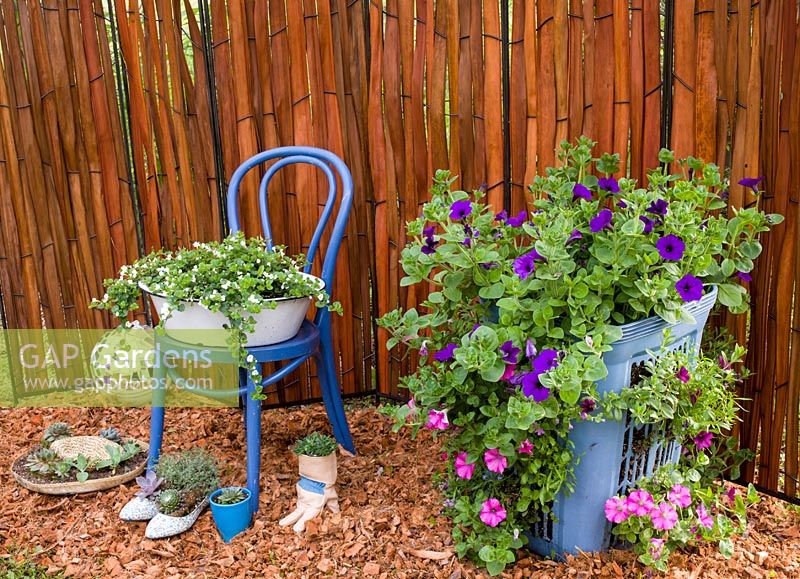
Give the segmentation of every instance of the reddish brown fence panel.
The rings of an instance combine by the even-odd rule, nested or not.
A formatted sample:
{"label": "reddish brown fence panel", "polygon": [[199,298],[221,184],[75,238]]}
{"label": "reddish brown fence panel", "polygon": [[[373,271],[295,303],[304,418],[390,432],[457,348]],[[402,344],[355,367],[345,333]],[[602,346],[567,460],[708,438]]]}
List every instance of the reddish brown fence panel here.
{"label": "reddish brown fence panel", "polygon": [[[345,158],[356,182],[355,201],[333,291],[346,313],[333,325],[345,393],[378,391],[398,396],[398,381],[416,363],[403,352],[386,352],[384,331],[374,332],[375,315],[419,303],[420,290],[400,287],[399,255],[405,243],[404,223],[420,214],[435,169],[450,168],[462,189],[486,188],[489,201],[499,209],[510,187],[512,212],[527,206],[526,185],[555,160],[558,143],[585,133],[599,142],[599,150],[621,153],[622,173],[642,181],[662,145],[718,164],[731,176],[730,201],[733,208],[755,204],[788,217],[764,240],[764,252],[752,280],[753,314],[717,320],[750,348],[747,363],[754,375],[742,386],[747,412],[738,431],[745,445],[760,452],[744,476],[793,495],[798,487],[800,389],[800,269],[798,195],[800,188],[800,32],[797,0],[665,0],[133,0],[99,0],[0,0],[0,285],[5,323],[13,327],[71,327],[113,323],[85,305],[102,292],[101,282],[145,248],[176,247],[222,235],[224,227],[220,197],[233,170],[255,152],[287,144],[325,146]],[[324,201],[323,179],[311,168],[290,167],[277,177],[268,197],[275,238],[295,251],[305,250]],[[273,396],[271,402],[301,401],[319,395],[311,367]],[[247,232],[258,233],[256,190],[259,174],[243,184],[243,219]],[[741,177],[765,175],[763,198],[736,184]],[[510,58],[507,93],[503,83],[504,49]],[[504,10],[509,9],[509,44],[504,44]],[[114,65],[124,65],[125,77],[113,77]],[[198,7],[206,8],[210,22],[200,22]],[[503,183],[505,162],[510,163],[510,184]]]}

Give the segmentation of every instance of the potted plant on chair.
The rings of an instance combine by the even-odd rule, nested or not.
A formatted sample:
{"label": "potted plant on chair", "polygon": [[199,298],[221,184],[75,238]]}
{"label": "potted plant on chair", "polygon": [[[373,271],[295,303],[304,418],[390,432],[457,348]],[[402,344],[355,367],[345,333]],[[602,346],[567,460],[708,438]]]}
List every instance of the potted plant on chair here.
{"label": "potted plant on chair", "polygon": [[337,476],[337,467],[336,454],[337,444],[334,438],[327,435],[315,432],[299,440],[293,448],[293,452],[298,455],[300,480],[296,486],[298,497],[297,506],[294,511],[279,521],[280,526],[293,525],[294,532],[303,532],[306,522],[318,516],[326,506],[333,512],[339,512],[338,497],[335,487]]}
{"label": "potted plant on chair", "polygon": [[227,487],[216,490],[210,497],[211,511],[218,530],[224,542],[228,543],[234,537],[250,526],[252,519],[251,492],[247,489],[242,487]]}

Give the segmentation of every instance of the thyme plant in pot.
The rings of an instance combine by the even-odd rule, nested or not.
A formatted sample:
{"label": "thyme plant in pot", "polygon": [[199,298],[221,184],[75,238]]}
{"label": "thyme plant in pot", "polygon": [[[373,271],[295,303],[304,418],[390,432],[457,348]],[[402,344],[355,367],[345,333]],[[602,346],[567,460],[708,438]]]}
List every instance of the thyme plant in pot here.
{"label": "thyme plant in pot", "polygon": [[298,533],[304,530],[306,522],[318,516],[326,506],[333,512],[339,512],[338,497],[335,486],[337,477],[336,440],[328,435],[314,432],[299,440],[293,447],[293,452],[298,456],[300,480],[296,486],[298,498],[296,509],[278,522],[280,526],[293,525],[293,530]]}
{"label": "thyme plant in pot", "polygon": [[305,272],[305,258],[301,255],[293,257],[285,254],[285,247],[275,246],[270,250],[262,238],[245,238],[243,232],[235,232],[220,242],[194,243],[192,248],[173,251],[158,250],[121,269],[118,278],[105,281],[106,293],[101,300],[93,300],[92,307],[109,310],[120,319],[126,320],[130,313],[138,309],[140,292],[145,291],[150,297],[160,318],[156,330],[205,330],[226,329],[230,333],[227,341],[235,358],[255,376],[259,375],[254,361],[249,359],[244,347],[271,344],[287,340],[296,335],[311,303],[340,313],[342,307],[337,303],[331,303],[322,280]]}
{"label": "thyme plant in pot", "polygon": [[251,494],[248,489],[241,487],[227,487],[216,490],[210,497],[211,511],[218,530],[224,542],[228,543],[234,537],[249,527],[252,521],[253,509],[251,503]]}
{"label": "thyme plant in pot", "polygon": [[[582,138],[573,145],[564,142],[559,151],[560,164],[532,182],[532,207],[515,215],[494,211],[483,202],[484,192],[451,191],[452,180],[447,172],[437,172],[430,201],[423,206],[421,217],[407,224],[409,244],[402,251],[403,285],[423,284],[428,296],[418,309],[389,311],[378,323],[389,332],[388,348],[401,344],[420,353],[419,368],[400,382],[414,397],[409,405],[386,408],[398,424],[446,432],[448,512],[453,518],[456,553],[476,559],[496,574],[511,562],[531,531],[533,548],[543,554],[602,549],[608,541],[603,502],[633,482],[620,477],[621,464],[628,456],[624,438],[643,428],[627,417],[601,417],[600,396],[628,388],[645,362],[675,349],[696,353],[705,321],[715,300],[735,313],[747,310],[746,282],[761,248],[757,237],[782,218],[751,208],[726,211],[725,186],[717,167],[692,158],[676,163],[682,174],[672,174],[673,154],[660,151],[661,166],[649,173],[647,186],[612,177],[619,169],[618,155],[592,156],[592,141]],[[678,447],[655,432],[636,459],[647,473],[649,456],[665,464],[678,460]],[[663,330],[671,328],[672,341],[662,349]]]}

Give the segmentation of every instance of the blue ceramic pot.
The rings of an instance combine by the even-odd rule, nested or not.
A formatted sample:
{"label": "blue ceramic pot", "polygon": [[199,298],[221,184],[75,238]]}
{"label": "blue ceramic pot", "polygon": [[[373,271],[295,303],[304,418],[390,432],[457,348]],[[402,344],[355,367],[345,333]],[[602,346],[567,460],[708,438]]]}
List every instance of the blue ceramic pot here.
{"label": "blue ceramic pot", "polygon": [[222,505],[215,502],[215,498],[219,496],[225,489],[221,488],[212,493],[210,497],[210,503],[212,514],[218,530],[224,542],[229,543],[231,539],[249,527],[252,521],[251,494],[249,490],[245,488],[240,488],[246,497],[244,501],[230,505]]}

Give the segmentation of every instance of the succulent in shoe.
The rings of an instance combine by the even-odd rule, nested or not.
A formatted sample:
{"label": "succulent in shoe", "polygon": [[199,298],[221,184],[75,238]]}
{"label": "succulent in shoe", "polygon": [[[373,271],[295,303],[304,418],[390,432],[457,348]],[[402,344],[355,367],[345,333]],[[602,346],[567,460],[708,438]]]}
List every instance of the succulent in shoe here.
{"label": "succulent in shoe", "polygon": [[25,464],[26,468],[32,473],[43,475],[53,474],[60,459],[54,451],[48,448],[41,448],[28,457]]}
{"label": "succulent in shoe", "polygon": [[224,488],[220,494],[213,498],[214,502],[221,505],[233,505],[242,502],[247,498],[244,490],[238,487]]}
{"label": "succulent in shoe", "polygon": [[120,433],[117,429],[113,427],[104,428],[99,431],[99,436],[122,445],[123,443],[123,439]]}
{"label": "succulent in shoe", "polygon": [[42,441],[42,446],[48,448],[55,441],[72,435],[72,430],[69,424],[62,422],[56,422],[47,427],[44,433]]}
{"label": "succulent in shoe", "polygon": [[141,489],[135,493],[135,496],[145,498],[153,496],[164,481],[164,479],[158,477],[154,470],[150,470],[143,476],[136,477],[136,482]]}
{"label": "succulent in shoe", "polygon": [[159,509],[163,514],[170,514],[176,512],[180,507],[182,502],[180,493],[173,489],[168,489],[161,492],[158,497]]}

